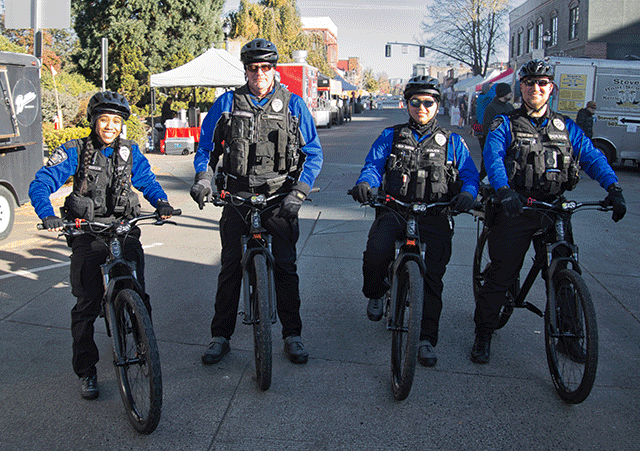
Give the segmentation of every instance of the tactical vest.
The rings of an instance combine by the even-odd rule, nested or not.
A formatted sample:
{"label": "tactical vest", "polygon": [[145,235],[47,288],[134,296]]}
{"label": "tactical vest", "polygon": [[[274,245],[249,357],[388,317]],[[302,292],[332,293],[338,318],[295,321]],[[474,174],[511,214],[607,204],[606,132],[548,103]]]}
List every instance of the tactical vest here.
{"label": "tactical vest", "polygon": [[137,194],[132,190],[131,182],[132,160],[132,153],[131,140],[119,139],[119,149],[115,149],[110,157],[106,157],[99,149],[95,150],[89,162],[85,164],[86,143],[89,138],[71,141],[64,146],[71,146],[76,145],[78,149],[78,165],[73,181],[73,192],[64,200],[67,219],[81,218],[91,220],[102,217],[131,218],[139,215],[141,207]]}
{"label": "tactical vest", "polygon": [[415,201],[447,201],[460,192],[461,186],[455,160],[449,162],[447,156],[450,133],[436,126],[431,136],[419,143],[407,123],[395,126],[391,153],[387,160],[382,188],[384,192],[389,194],[398,199],[406,202]]}
{"label": "tactical vest", "polygon": [[223,171],[234,180],[237,188],[247,188],[267,194],[273,193],[287,183],[292,184],[299,174],[300,146],[298,119],[291,115],[289,108],[291,93],[276,83],[275,91],[263,106],[257,106],[252,102],[247,84],[236,90],[233,97],[233,104],[230,118],[225,126],[224,138]]}
{"label": "tactical vest", "polygon": [[572,148],[565,122],[563,116],[550,111],[546,126],[540,129],[536,128],[522,110],[518,109],[508,114],[511,124],[512,142],[506,153],[505,164],[510,186],[522,194],[535,196],[556,195],[574,188],[579,181],[579,167],[572,155]]}

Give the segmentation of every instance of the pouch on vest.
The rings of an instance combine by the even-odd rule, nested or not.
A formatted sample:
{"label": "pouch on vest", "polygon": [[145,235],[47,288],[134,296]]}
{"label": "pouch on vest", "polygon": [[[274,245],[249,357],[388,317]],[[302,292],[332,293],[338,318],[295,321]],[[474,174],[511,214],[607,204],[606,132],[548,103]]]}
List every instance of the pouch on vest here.
{"label": "pouch on vest", "polygon": [[430,200],[436,200],[440,198],[447,193],[448,186],[444,167],[439,165],[433,165],[429,167],[430,179]]}
{"label": "pouch on vest", "polygon": [[225,172],[235,175],[243,176],[247,176],[247,165],[249,150],[249,145],[247,141],[242,139],[236,139],[230,143],[229,147],[225,148],[226,157],[224,160]]}
{"label": "pouch on vest", "polygon": [[72,192],[65,200],[63,210],[67,219],[69,220],[80,219],[84,219],[90,221],[94,221],[94,201],[88,197],[79,196]]}
{"label": "pouch on vest", "polygon": [[415,185],[415,199],[424,199],[426,193],[427,177],[427,170],[421,169],[415,172],[416,176]]}
{"label": "pouch on vest", "polygon": [[272,157],[275,153],[273,147],[273,143],[269,142],[259,142],[255,144],[255,163],[253,167],[252,172],[257,175],[273,172],[274,163]]}

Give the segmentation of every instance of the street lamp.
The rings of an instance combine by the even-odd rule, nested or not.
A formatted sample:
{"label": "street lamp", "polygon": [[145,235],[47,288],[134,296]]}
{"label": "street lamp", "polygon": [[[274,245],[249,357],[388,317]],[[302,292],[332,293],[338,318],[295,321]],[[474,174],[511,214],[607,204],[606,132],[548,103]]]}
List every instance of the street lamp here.
{"label": "street lamp", "polygon": [[225,50],[228,51],[228,37],[231,31],[231,24],[229,20],[230,19],[225,19],[225,20],[222,26],[222,30],[224,34],[225,40]]}
{"label": "street lamp", "polygon": [[548,30],[543,33],[542,40],[544,44],[544,53],[546,57],[548,47],[551,41],[551,34]]}

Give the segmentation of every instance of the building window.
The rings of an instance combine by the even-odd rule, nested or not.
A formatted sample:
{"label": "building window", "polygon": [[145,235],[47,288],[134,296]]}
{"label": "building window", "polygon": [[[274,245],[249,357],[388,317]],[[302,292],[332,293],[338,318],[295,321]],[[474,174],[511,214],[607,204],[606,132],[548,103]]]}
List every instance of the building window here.
{"label": "building window", "polygon": [[534,48],[535,43],[535,39],[534,30],[532,26],[531,27],[527,29],[527,37],[525,49],[525,53],[530,53],[535,47]]}
{"label": "building window", "polygon": [[513,59],[516,55],[515,51],[514,42],[515,40],[513,35],[512,35],[510,40],[510,44],[511,56]]}
{"label": "building window", "polygon": [[517,36],[517,54],[518,56],[522,55],[523,43],[523,33],[524,32],[520,31]]}
{"label": "building window", "polygon": [[578,38],[578,33],[579,11],[579,6],[575,6],[570,8],[569,13],[569,40],[573,40]]}
{"label": "building window", "polygon": [[535,48],[538,49],[542,49],[544,45],[542,38],[544,31],[543,23],[539,23],[536,25],[535,44]]}
{"label": "building window", "polygon": [[550,46],[554,46],[557,45],[558,41],[558,18],[556,17],[552,17],[550,21],[550,29],[551,39],[549,43]]}

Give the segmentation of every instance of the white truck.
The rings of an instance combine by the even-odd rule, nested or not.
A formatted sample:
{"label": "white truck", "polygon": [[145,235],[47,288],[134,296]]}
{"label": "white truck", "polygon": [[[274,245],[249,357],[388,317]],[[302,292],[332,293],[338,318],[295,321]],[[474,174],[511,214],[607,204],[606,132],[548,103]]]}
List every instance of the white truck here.
{"label": "white truck", "polygon": [[593,142],[606,156],[610,163],[616,162],[622,164],[629,162],[640,165],[640,61],[590,59],[582,58],[548,57],[555,70],[555,80],[558,90],[553,96],[552,105],[553,109],[575,120],[578,110],[584,107],[588,101],[594,100],[597,105],[593,130]]}

